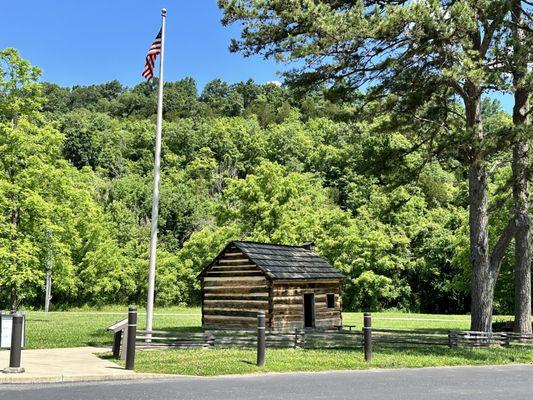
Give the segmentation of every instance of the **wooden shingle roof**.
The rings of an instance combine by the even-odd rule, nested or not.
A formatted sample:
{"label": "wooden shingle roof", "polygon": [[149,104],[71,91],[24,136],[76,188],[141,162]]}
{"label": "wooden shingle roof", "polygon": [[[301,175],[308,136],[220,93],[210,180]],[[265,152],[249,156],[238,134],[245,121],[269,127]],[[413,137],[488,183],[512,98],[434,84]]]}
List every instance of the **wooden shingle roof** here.
{"label": "wooden shingle roof", "polygon": [[303,247],[252,242],[240,241],[233,241],[226,248],[233,245],[239,249],[271,279],[342,279],[343,275],[322,258],[314,253],[313,251]]}

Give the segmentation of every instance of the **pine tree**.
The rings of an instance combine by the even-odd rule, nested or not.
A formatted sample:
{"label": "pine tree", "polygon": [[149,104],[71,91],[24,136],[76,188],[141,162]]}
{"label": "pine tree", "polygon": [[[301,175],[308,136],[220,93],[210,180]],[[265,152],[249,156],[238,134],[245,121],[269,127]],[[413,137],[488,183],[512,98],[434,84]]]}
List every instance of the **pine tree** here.
{"label": "pine tree", "polygon": [[513,109],[513,121],[515,133],[513,140],[513,191],[515,234],[515,321],[514,328],[516,332],[527,334],[532,332],[531,315],[531,260],[530,251],[531,241],[530,234],[531,224],[529,216],[529,176],[530,172],[529,153],[529,144],[532,134],[530,122],[530,98],[532,74],[528,67],[531,61],[532,27],[532,15],[526,11],[527,2],[518,0],[512,0],[511,20],[512,34],[512,59],[510,63],[512,72],[515,103]]}
{"label": "pine tree", "polygon": [[[450,142],[448,146],[458,146],[468,167],[471,277],[471,330],[490,331],[492,327],[492,314],[494,290],[502,259],[514,233],[514,225],[512,219],[503,231],[491,253],[489,247],[488,185],[487,160],[491,150],[491,142],[484,131],[482,113],[482,96],[487,90],[500,88],[502,84],[493,50],[505,31],[505,20],[510,8],[509,0],[408,1],[347,0],[219,0],[219,5],[224,11],[223,23],[244,22],[241,39],[232,41],[231,49],[247,55],[259,54],[289,63],[298,61],[297,66],[286,74],[288,81],[294,85],[309,87],[326,82],[343,85],[354,91],[363,86],[378,87],[377,93],[424,98],[428,94],[443,92],[449,97],[456,96],[462,99],[464,106],[465,131],[459,142]],[[407,94],[397,91],[406,87]]]}

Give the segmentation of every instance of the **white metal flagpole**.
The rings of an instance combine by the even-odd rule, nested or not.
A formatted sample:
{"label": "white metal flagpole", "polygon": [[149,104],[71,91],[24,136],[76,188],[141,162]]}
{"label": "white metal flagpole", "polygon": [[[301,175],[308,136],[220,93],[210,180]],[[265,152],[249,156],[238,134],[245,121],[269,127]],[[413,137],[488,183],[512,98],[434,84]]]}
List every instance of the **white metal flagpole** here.
{"label": "white metal flagpole", "polygon": [[153,193],[152,204],[150,247],[149,276],[148,281],[148,291],[146,313],[147,313],[146,330],[152,331],[155,281],[156,263],[157,234],[158,230],[159,196],[161,139],[162,123],[163,93],[164,52],[165,42],[165,33],[166,9],[162,8],[162,15],[161,40],[161,45],[159,69],[158,101],[157,114],[156,136],[154,165]]}

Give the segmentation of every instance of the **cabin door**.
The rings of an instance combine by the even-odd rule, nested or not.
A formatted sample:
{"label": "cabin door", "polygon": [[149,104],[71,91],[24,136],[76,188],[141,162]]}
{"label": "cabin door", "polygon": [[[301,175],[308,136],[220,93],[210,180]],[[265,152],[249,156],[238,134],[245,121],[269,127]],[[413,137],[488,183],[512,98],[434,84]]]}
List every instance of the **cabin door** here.
{"label": "cabin door", "polygon": [[307,327],[314,327],[315,325],[315,301],[314,294],[312,293],[305,293],[304,296],[304,326]]}

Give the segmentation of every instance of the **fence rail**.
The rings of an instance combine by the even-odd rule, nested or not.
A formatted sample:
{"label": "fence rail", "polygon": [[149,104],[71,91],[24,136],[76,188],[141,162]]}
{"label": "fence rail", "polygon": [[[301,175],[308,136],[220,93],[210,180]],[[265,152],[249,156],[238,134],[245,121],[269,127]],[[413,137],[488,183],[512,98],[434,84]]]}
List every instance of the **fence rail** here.
{"label": "fence rail", "polygon": [[426,330],[373,329],[370,312],[364,314],[364,327],[359,329],[354,325],[336,327],[330,330],[306,329],[297,329],[293,331],[265,331],[262,313],[258,314],[258,330],[210,330],[202,332],[186,332],[178,330],[136,330],[136,311],[133,307],[129,312],[129,317],[110,326],[108,330],[114,334],[113,355],[117,358],[121,356],[126,359],[126,364],[132,369],[135,349],[163,349],[167,348],[186,349],[200,348],[205,349],[223,348],[258,349],[258,365],[264,364],[264,348],[323,349],[363,349],[366,362],[372,360],[372,347],[443,347],[454,348],[503,347],[518,346],[533,350],[533,335],[523,335],[510,332],[490,332]]}
{"label": "fence rail", "polygon": [[[137,347],[141,349],[156,348],[241,348],[255,348],[257,341],[257,332],[253,330],[215,330],[203,332],[153,331],[138,330],[136,339]],[[362,346],[362,332],[337,330],[325,331],[306,331],[302,329],[289,332],[273,331],[267,331],[265,336],[267,348],[353,348]]]}
{"label": "fence rail", "polygon": [[382,329],[373,329],[372,331],[374,344],[379,347],[412,347],[421,346],[425,347],[430,346],[445,346],[450,347],[449,331],[436,331],[414,330],[404,330]]}
{"label": "fence rail", "polygon": [[450,348],[465,347],[484,347],[509,346],[509,340],[506,333],[498,332],[493,333],[470,331],[454,331],[450,333]]}
{"label": "fence rail", "polygon": [[[375,347],[434,347],[465,348],[511,346],[533,347],[533,335],[522,335],[504,332],[487,333],[483,332],[461,331],[437,331],[382,329],[372,329],[372,342]],[[164,331],[155,331],[138,330],[136,340],[138,349],[161,348],[233,348],[248,349],[255,348],[257,344],[257,332],[253,330],[213,330],[202,332]],[[282,331],[266,331],[266,348],[329,349],[363,348],[363,333],[359,330],[310,330],[299,329],[290,332]]]}
{"label": "fence rail", "polygon": [[436,330],[416,330],[372,329],[371,313],[364,313],[364,327],[358,331],[355,326],[341,327],[331,330],[297,329],[292,332],[265,331],[265,315],[263,311],[258,312],[258,321],[257,330],[213,330],[201,332],[189,332],[166,330],[136,330],[137,313],[135,308],[130,307],[127,320],[118,321],[107,329],[114,334],[113,355],[117,358],[121,356],[126,359],[126,369],[133,369],[136,348],[147,349],[181,348],[186,349],[200,348],[204,349],[223,348],[237,348],[248,349],[257,348],[257,366],[263,366],[265,362],[265,348],[328,349],[346,349],[363,348],[365,361],[371,362],[373,345],[387,347],[426,347],[445,346],[452,349],[460,347],[473,348],[479,347],[518,346],[533,349],[533,335],[523,335],[507,332],[440,331]]}
{"label": "fence rail", "polygon": [[532,334],[526,335],[515,333],[508,332],[510,333],[506,333],[509,343],[510,346],[518,346],[527,347],[531,346],[533,349],[533,336]]}
{"label": "fence rail", "polygon": [[136,338],[136,347],[140,349],[161,348],[213,348],[214,337],[210,333],[194,332],[151,330],[153,331],[142,330],[138,330]]}

